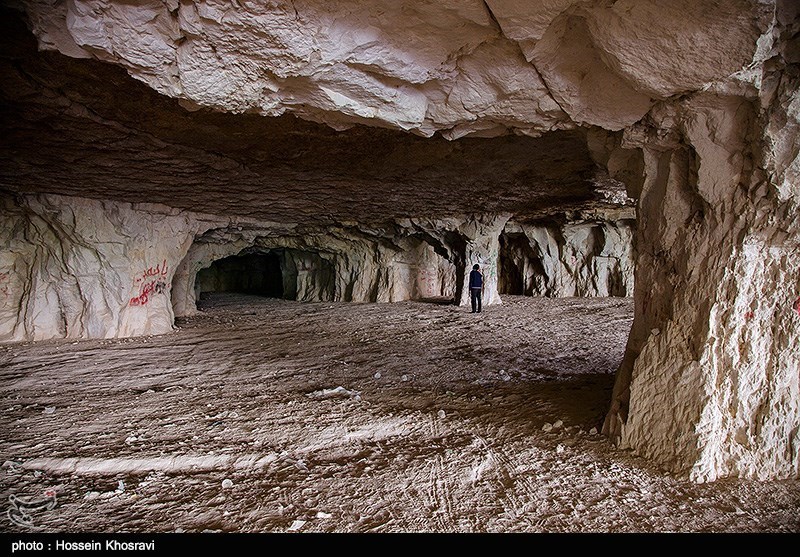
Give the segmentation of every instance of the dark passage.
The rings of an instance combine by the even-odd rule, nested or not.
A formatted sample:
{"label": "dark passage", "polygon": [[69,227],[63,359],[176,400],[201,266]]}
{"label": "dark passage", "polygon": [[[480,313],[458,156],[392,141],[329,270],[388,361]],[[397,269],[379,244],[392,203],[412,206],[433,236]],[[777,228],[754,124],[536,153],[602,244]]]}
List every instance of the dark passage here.
{"label": "dark passage", "polygon": [[278,254],[271,252],[266,253],[255,253],[231,256],[216,261],[209,267],[201,270],[197,273],[196,286],[198,293],[213,292],[235,292],[275,298],[282,298],[284,294],[283,279],[280,261]]}
{"label": "dark passage", "polygon": [[524,234],[512,233],[502,233],[500,237],[498,288],[499,294],[522,295],[532,296],[543,290],[541,287],[547,283],[547,276],[538,253],[531,245],[530,241]]}

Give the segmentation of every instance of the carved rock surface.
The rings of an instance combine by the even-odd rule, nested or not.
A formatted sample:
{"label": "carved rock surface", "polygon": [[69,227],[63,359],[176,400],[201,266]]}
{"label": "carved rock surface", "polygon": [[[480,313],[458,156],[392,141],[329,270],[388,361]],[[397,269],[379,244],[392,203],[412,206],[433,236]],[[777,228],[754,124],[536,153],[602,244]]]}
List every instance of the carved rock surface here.
{"label": "carved rock surface", "polygon": [[630,209],[616,215],[608,213],[602,220],[584,219],[560,223],[553,221],[528,224],[508,223],[500,237],[501,293],[554,297],[575,296],[631,296],[634,291],[634,266],[633,239],[635,228],[634,211]]}
{"label": "carved rock surface", "polygon": [[[800,74],[776,48],[769,66],[782,77],[759,105],[736,96],[702,93],[680,103],[663,103],[627,140],[642,147],[645,157],[645,179],[638,199],[636,315],[605,430],[626,446],[696,480],[707,481],[730,475],[754,478],[797,477],[800,472],[800,445],[797,434],[800,423],[800,318],[792,306],[800,291],[800,233],[796,184],[785,179],[798,164],[799,146],[785,135],[784,128],[797,129]],[[797,18],[790,32],[797,36]]]}
{"label": "carved rock surface", "polygon": [[15,192],[44,192],[126,202],[159,203],[200,213],[304,225],[390,222],[398,218],[440,218],[477,212],[526,214],[558,207],[606,202],[593,185],[597,167],[590,155],[584,130],[559,131],[535,137],[509,135],[493,138],[466,137],[451,141],[438,136],[427,139],[399,131],[358,126],[341,132],[324,125],[300,120],[290,114],[270,119],[256,114],[230,114],[206,108],[188,113],[176,100],[162,96],[128,76],[124,69],[94,60],[69,58],[55,52],[37,52],[36,40],[12,12],[0,21],[0,120],[4,133],[0,135],[0,185]]}
{"label": "carved rock surface", "polygon": [[274,223],[256,222],[211,229],[197,238],[176,271],[172,293],[175,314],[181,316],[196,313],[196,302],[204,291],[213,291],[225,278],[212,270],[218,262],[227,258],[251,254],[278,256],[277,265],[283,281],[280,297],[305,301],[392,302],[407,300],[434,299],[456,301],[462,305],[468,304],[468,296],[464,285],[472,264],[480,263],[486,276],[485,297],[487,305],[501,302],[497,289],[497,247],[499,232],[508,217],[502,216],[465,217],[442,220],[402,220],[384,227],[357,227],[301,228]]}
{"label": "carved rock surface", "polygon": [[535,134],[586,122],[616,130],[640,120],[655,100],[696,89],[736,72],[752,60],[759,35],[769,24],[772,12],[770,4],[749,1],[671,2],[628,0],[613,3],[558,0],[535,4],[513,0],[451,0],[429,4],[388,0],[368,2],[353,0],[335,2],[309,1],[231,4],[222,0],[191,2],[80,0],[65,2],[31,0],[24,4],[41,45],[74,57],[89,57],[115,62],[160,93],[184,100],[187,107],[205,106],[238,113],[252,110],[271,117],[288,112],[341,129],[360,122],[406,130],[427,136],[443,130],[451,139],[468,134],[504,134],[508,127]]}
{"label": "carved rock surface", "polygon": [[[464,288],[468,262],[479,262],[487,273],[485,303],[500,303],[497,287],[497,241],[507,216],[468,216],[437,221],[401,221],[387,227],[298,227],[276,223],[227,219],[177,210],[161,205],[106,202],[48,194],[4,196],[0,220],[0,341],[40,340],[54,338],[112,338],[166,333],[172,330],[175,317],[196,313],[196,302],[204,291],[271,289],[267,295],[302,301],[390,302],[426,299],[466,303]],[[246,257],[271,254],[275,259],[274,269],[251,269]],[[266,278],[278,284],[264,285],[265,280],[239,277],[242,271],[268,271]],[[232,265],[224,262],[239,255]]]}
{"label": "carved rock surface", "polygon": [[176,268],[191,244],[195,233],[204,226],[200,219],[163,206],[123,204],[49,195],[4,197],[0,196],[3,206],[0,223],[0,340],[36,340],[54,338],[110,338],[164,333],[172,329],[174,318],[170,300],[171,285]]}
{"label": "carved rock surface", "polygon": [[20,4],[42,54],[16,16],[2,19],[0,185],[3,190],[1,339],[143,335],[170,330],[172,313],[189,314],[203,289],[232,280],[218,260],[242,254],[278,258],[284,295],[310,300],[389,301],[447,295],[464,304],[464,279],[473,261],[482,263],[487,274],[487,302],[498,302],[505,236],[524,288],[552,294],[628,293],[630,264],[599,266],[600,255],[626,257],[618,221],[551,225],[554,214],[625,207],[628,196],[636,201],[634,322],[603,430],[622,445],[698,482],[724,477],[784,478],[800,476],[799,266],[800,131],[800,6],[788,0],[678,1],[635,0],[523,2],[519,0],[420,2],[374,1],[249,3],[164,1],[32,0]]}

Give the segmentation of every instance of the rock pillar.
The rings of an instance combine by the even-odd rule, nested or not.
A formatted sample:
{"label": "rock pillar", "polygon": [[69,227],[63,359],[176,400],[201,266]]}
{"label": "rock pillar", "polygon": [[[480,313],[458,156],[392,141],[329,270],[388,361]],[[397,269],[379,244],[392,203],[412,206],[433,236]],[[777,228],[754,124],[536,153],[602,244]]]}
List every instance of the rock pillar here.
{"label": "rock pillar", "polygon": [[767,110],[739,96],[698,94],[683,102],[658,106],[643,125],[625,132],[630,145],[639,144],[644,152],[644,183],[638,195],[636,258],[635,318],[624,361],[620,367],[604,431],[626,447],[661,464],[665,468],[700,482],[727,476],[755,478],[797,477],[800,469],[800,317],[794,305],[800,294],[800,222],[797,218],[800,191],[797,186],[798,144],[785,136],[785,127],[797,130],[797,78],[783,74]]}
{"label": "rock pillar", "polygon": [[488,215],[471,219],[459,227],[459,231],[466,241],[464,264],[465,268],[463,272],[464,282],[460,298],[460,305],[465,306],[470,304],[469,289],[469,274],[474,264],[479,264],[484,276],[484,282],[483,305],[502,304],[498,290],[499,256],[499,236],[510,217],[509,215]]}

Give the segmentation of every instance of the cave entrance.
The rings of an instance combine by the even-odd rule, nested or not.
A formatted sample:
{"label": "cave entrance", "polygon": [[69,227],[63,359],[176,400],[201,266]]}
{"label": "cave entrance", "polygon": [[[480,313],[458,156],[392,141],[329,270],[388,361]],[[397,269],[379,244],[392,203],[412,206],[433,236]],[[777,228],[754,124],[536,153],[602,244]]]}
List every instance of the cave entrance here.
{"label": "cave entrance", "polygon": [[196,284],[198,294],[218,292],[240,293],[273,298],[284,298],[284,284],[280,258],[278,254],[273,252],[253,253],[234,255],[213,262],[210,267],[201,270],[197,273]]}
{"label": "cave entrance", "polygon": [[237,254],[213,261],[209,266],[197,272],[195,280],[195,298],[196,302],[215,293],[236,293],[299,301],[333,301],[335,291],[334,268],[332,263],[317,252],[290,248],[249,248]]}
{"label": "cave entrance", "polygon": [[546,274],[539,254],[531,245],[530,241],[524,233],[511,233],[503,232],[499,238],[499,257],[498,292],[502,294],[531,296],[540,293],[546,281]]}

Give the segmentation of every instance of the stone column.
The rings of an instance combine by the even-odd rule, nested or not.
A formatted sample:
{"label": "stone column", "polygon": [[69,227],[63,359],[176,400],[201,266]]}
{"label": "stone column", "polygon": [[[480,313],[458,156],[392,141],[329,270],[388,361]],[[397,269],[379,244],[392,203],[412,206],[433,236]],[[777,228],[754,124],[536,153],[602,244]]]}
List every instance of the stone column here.
{"label": "stone column", "polygon": [[465,255],[464,286],[461,292],[459,305],[464,306],[470,305],[469,289],[469,274],[474,264],[479,264],[484,276],[484,282],[483,305],[501,304],[501,300],[498,292],[499,246],[499,236],[511,215],[486,215],[472,218],[460,226],[458,230],[466,240]]}
{"label": "stone column", "polygon": [[799,146],[795,139],[778,146],[769,126],[778,121],[798,132],[798,121],[785,109],[798,102],[798,78],[784,80],[771,109],[759,111],[755,103],[737,96],[698,94],[680,103],[661,105],[650,114],[649,124],[627,132],[631,146],[635,136],[645,155],[644,183],[638,197],[638,222],[636,252],[635,318],[623,363],[619,370],[604,431],[626,447],[700,483],[731,475],[752,478],[797,478],[800,468],[800,350],[800,316],[792,305],[800,295],[800,221],[797,217],[800,199],[797,176]]}

